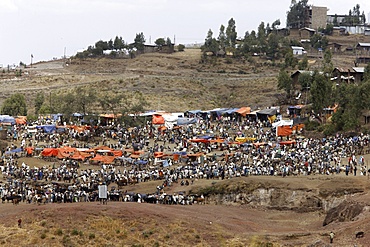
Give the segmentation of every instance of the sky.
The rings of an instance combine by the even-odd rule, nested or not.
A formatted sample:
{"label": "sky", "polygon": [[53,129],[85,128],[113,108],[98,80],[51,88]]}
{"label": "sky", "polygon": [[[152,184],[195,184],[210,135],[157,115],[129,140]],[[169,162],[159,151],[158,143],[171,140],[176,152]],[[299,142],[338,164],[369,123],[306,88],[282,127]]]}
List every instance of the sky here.
{"label": "sky", "polygon": [[[137,33],[143,32],[148,44],[159,38],[169,38],[177,44],[196,44],[203,43],[210,28],[214,32],[214,38],[218,36],[220,25],[227,27],[229,19],[234,17],[238,37],[243,37],[246,31],[256,30],[261,22],[272,24],[275,20],[280,19],[281,23],[280,27],[285,27],[286,14],[291,4],[291,0],[154,0],[0,0],[0,64],[4,67],[9,64],[31,63],[31,54],[33,55],[32,62],[46,61],[61,57],[75,55],[77,51],[85,49],[99,40],[108,41],[118,36],[123,38],[127,43],[132,43]],[[329,8],[328,14],[347,14],[356,4],[360,4],[360,10],[365,12],[367,20],[370,21],[370,1],[366,0],[349,1],[345,0],[309,0],[309,4]]]}

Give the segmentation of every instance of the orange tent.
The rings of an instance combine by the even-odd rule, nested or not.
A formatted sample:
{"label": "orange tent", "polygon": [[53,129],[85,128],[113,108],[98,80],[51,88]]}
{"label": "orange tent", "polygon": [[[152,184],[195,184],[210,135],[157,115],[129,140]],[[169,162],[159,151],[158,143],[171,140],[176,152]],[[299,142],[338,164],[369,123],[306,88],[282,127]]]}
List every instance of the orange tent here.
{"label": "orange tent", "polygon": [[26,150],[27,155],[32,155],[32,154],[34,150],[34,148],[32,147],[28,147],[24,150]]}
{"label": "orange tent", "polygon": [[225,139],[213,139],[215,140],[210,140],[211,143],[224,143],[225,141]]}
{"label": "orange tent", "polygon": [[41,153],[42,156],[45,157],[56,157],[58,154],[58,149],[54,148],[45,148]]}
{"label": "orange tent", "polygon": [[293,129],[289,126],[288,125],[286,126],[278,126],[277,129],[277,136],[290,136],[292,133]]}
{"label": "orange tent", "polygon": [[15,118],[16,124],[19,125],[23,125],[27,124],[27,117],[25,116],[19,116]]}
{"label": "orange tent", "polygon": [[110,156],[96,155],[95,157],[90,160],[97,161],[99,161],[105,163],[105,164],[109,164],[113,163],[113,162],[115,158],[114,156]]}
{"label": "orange tent", "polygon": [[195,142],[199,142],[206,143],[210,141],[206,139],[205,139],[192,139],[188,141]]}
{"label": "orange tent", "polygon": [[79,151],[77,151],[71,156],[70,157],[71,159],[80,160],[85,160],[85,159],[90,157],[92,156],[91,154]]}
{"label": "orange tent", "polygon": [[294,144],[297,142],[293,140],[291,141],[282,141],[278,143],[281,145],[289,145]]}
{"label": "orange tent", "polygon": [[237,111],[235,111],[244,117],[248,114],[251,113],[251,108],[249,107],[243,107],[239,109]]}
{"label": "orange tent", "polygon": [[204,153],[197,153],[195,154],[188,154],[185,156],[190,157],[198,157],[204,155]]}
{"label": "orange tent", "polygon": [[165,122],[164,118],[160,115],[153,115],[152,118],[152,124],[164,124]]}

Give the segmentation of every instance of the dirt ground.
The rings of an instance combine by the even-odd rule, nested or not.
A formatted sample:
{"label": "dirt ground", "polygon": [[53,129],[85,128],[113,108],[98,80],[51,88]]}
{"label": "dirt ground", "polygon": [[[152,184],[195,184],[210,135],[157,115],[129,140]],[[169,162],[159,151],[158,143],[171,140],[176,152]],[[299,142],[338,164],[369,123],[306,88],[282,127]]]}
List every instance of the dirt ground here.
{"label": "dirt ground", "polygon": [[[335,222],[326,226],[322,225],[325,215],[321,212],[308,212],[302,213],[286,210],[273,210],[262,207],[253,207],[246,205],[227,206],[223,205],[189,205],[185,206],[122,202],[110,202],[106,205],[102,205],[96,202],[85,203],[37,205],[21,203],[16,206],[9,203],[0,204],[0,227],[3,231],[0,235],[0,243],[15,244],[8,234],[22,234],[25,238],[20,246],[30,246],[29,238],[38,246],[43,245],[48,246],[60,237],[63,244],[58,246],[65,246],[64,238],[70,237],[71,246],[79,246],[79,241],[94,246],[101,246],[85,236],[90,232],[89,236],[94,233],[94,238],[104,242],[106,246],[132,246],[136,243],[146,245],[155,239],[160,246],[311,246],[369,246],[370,240],[370,213],[368,209],[370,196],[367,190],[359,195],[348,195],[350,200],[366,203],[367,207],[361,215],[351,222]],[[313,189],[322,186],[334,189],[342,182],[347,183],[352,183],[369,188],[370,182],[366,177],[346,177],[342,174],[337,176],[318,176],[314,178],[304,177],[254,177],[242,178],[258,181],[264,183],[267,179],[270,183],[283,184],[292,188],[305,186]],[[104,235],[100,235],[105,231],[116,231],[125,232],[125,238],[104,239]],[[333,230],[336,234],[334,245],[329,245],[328,233]],[[354,234],[359,231],[365,232],[364,237],[357,239]],[[20,217],[22,221],[22,228],[17,228],[17,221]],[[148,232],[153,232],[147,237],[137,236]],[[127,189],[139,191],[143,189],[131,187]],[[104,221],[97,228],[96,221]],[[189,235],[186,239],[182,239],[185,233]],[[172,190],[180,190],[178,185]],[[79,233],[74,235],[75,230],[84,234]],[[61,230],[63,236],[58,235]]]}

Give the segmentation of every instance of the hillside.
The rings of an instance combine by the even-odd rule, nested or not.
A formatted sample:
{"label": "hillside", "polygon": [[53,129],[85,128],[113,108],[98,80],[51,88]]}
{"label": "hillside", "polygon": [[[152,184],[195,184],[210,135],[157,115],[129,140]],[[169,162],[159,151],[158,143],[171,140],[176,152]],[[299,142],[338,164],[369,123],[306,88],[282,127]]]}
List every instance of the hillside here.
{"label": "hillside", "polygon": [[46,93],[58,93],[77,86],[94,87],[114,92],[131,92],[138,91],[142,93],[150,105],[148,109],[157,109],[169,111],[181,111],[193,109],[206,109],[220,107],[238,107],[247,105],[260,106],[268,106],[273,104],[279,94],[276,89],[276,82],[277,68],[272,68],[267,71],[263,68],[257,68],[238,62],[227,65],[222,59],[210,67],[206,64],[199,64],[200,56],[200,49],[189,49],[184,52],[179,52],[172,54],[145,54],[133,59],[115,59],[103,58],[97,59],[75,60],[70,61],[67,66],[63,67],[63,61],[55,61],[36,64],[31,68],[27,69],[28,74],[13,80],[4,80],[0,83],[5,86],[0,95],[0,103],[7,97],[16,92],[24,93],[29,104],[31,105],[36,93],[42,90]]}
{"label": "hillside", "polygon": [[[132,59],[120,59],[102,58],[81,60],[75,59],[65,61],[57,60],[35,64],[30,68],[25,69],[23,76],[19,77],[1,79],[0,84],[2,88],[0,95],[0,104],[13,93],[18,92],[25,94],[27,102],[30,106],[28,113],[32,114],[34,110],[32,106],[36,93],[42,91],[47,95],[55,94],[69,90],[77,86],[92,87],[115,94],[117,92],[141,92],[148,103],[148,110],[181,111],[195,109],[210,109],[220,107],[233,107],[250,106],[254,108],[262,108],[277,104],[282,97],[283,93],[277,89],[277,76],[280,68],[270,61],[257,57],[252,57],[247,60],[239,60],[224,58],[215,59],[212,63],[200,63],[201,50],[197,49],[187,49],[183,52],[177,52],[170,54],[148,53]],[[352,35],[354,36],[336,36],[330,37],[330,42],[341,43],[343,47],[354,46],[359,42],[368,42],[369,37]],[[349,67],[354,66],[355,54],[333,54],[333,67]],[[309,68],[312,70],[321,68],[321,57],[317,52],[313,52],[309,58]],[[63,66],[66,61],[67,66]]]}

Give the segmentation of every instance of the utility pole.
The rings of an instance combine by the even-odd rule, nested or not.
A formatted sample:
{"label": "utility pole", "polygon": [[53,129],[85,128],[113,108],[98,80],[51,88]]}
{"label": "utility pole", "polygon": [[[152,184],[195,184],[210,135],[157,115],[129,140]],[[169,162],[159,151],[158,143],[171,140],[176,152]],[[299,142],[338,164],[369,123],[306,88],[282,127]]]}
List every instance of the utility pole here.
{"label": "utility pole", "polygon": [[33,58],[33,54],[31,54],[31,62],[30,66],[32,69]]}

